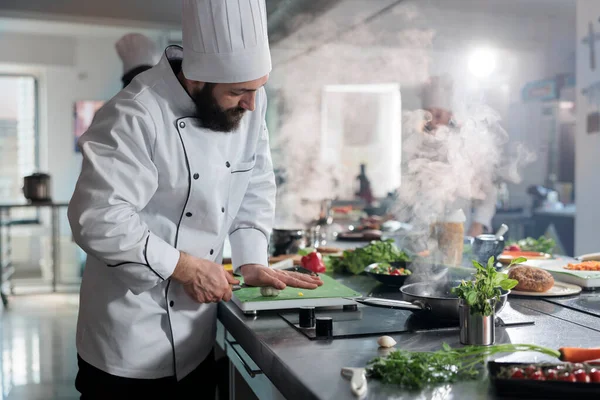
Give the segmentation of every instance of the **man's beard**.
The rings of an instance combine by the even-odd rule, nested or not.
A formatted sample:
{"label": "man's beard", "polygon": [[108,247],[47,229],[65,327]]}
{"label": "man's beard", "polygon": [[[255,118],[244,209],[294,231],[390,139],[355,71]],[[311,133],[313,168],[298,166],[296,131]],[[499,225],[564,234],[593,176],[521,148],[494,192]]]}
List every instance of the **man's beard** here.
{"label": "man's beard", "polygon": [[205,83],[204,87],[192,95],[193,100],[196,106],[196,116],[200,121],[201,125],[205,128],[216,131],[223,132],[232,132],[238,128],[241,120],[246,110],[240,107],[236,107],[225,110],[221,108],[213,94],[215,83]]}

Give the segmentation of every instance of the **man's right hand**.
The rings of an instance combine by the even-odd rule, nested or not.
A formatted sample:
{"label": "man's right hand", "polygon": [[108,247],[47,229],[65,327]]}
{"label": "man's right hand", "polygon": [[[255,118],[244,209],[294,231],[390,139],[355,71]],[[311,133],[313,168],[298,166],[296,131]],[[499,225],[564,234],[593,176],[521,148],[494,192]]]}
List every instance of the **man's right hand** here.
{"label": "man's right hand", "polygon": [[197,258],[183,252],[181,253],[179,261],[171,277],[175,280],[183,284],[185,292],[194,300],[200,303],[218,302],[222,300],[227,301],[231,300],[232,294],[231,285],[240,283],[233,276],[226,271],[222,265],[208,260]]}

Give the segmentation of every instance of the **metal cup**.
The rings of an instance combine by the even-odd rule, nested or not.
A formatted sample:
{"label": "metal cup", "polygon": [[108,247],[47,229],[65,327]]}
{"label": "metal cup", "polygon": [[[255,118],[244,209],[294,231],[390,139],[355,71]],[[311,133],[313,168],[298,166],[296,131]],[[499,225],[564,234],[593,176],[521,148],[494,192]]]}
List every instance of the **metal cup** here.
{"label": "metal cup", "polygon": [[[459,302],[460,340],[461,344],[468,345],[493,345],[495,342],[495,314],[492,310],[492,315],[488,316],[484,316],[480,314],[471,314],[470,306],[461,298]],[[488,300],[492,308],[490,309],[494,310],[495,304],[495,300]]]}

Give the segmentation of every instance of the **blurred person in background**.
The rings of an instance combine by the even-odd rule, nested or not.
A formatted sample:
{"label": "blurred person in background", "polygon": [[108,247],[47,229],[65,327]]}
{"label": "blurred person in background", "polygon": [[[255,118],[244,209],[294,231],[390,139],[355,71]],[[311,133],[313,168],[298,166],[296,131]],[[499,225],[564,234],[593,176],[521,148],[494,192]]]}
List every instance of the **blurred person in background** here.
{"label": "blurred person in background", "polygon": [[[432,76],[428,82],[423,86],[422,95],[422,108],[430,113],[430,117],[422,130],[427,134],[434,134],[439,127],[444,126],[451,128],[460,128],[452,112],[453,92],[453,80],[447,75]],[[468,236],[477,236],[483,233],[487,233],[492,231],[492,220],[496,212],[497,188],[495,184],[487,185],[486,198],[481,200],[477,199],[470,200],[464,199],[460,200],[455,204],[456,208],[462,208],[466,214],[467,220],[465,224],[466,232]]]}
{"label": "blurred person in background", "polygon": [[124,88],[130,83],[132,79],[140,73],[154,67],[160,58],[161,54],[156,44],[153,40],[142,34],[138,33],[128,33],[120,38],[115,45],[118,54],[123,64],[123,73],[121,80]]}

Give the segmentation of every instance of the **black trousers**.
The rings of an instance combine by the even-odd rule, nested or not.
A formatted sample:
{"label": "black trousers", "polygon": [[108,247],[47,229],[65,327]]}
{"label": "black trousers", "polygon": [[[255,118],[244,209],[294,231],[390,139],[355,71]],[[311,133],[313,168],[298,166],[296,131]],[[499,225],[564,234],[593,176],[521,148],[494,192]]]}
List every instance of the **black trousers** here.
{"label": "black trousers", "polygon": [[92,400],[101,399],[105,400],[130,399],[200,399],[215,400],[216,386],[218,376],[214,354],[212,350],[204,361],[188,375],[178,382],[174,376],[156,379],[143,379],[127,378],[111,375],[91,365],[78,356],[78,371],[75,382],[75,387],[81,394],[80,400]]}

